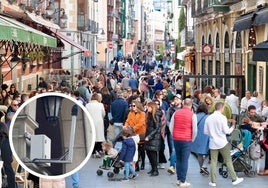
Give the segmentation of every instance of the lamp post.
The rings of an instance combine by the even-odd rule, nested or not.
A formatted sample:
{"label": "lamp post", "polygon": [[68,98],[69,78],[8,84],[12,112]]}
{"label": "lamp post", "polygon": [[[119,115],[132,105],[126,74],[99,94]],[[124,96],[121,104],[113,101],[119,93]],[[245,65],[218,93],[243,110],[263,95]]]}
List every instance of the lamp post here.
{"label": "lamp post", "polygon": [[61,107],[62,101],[63,98],[58,96],[47,96],[42,98],[43,105],[45,112],[46,117],[48,121],[53,123],[55,125],[57,122],[59,118],[59,112]]}
{"label": "lamp post", "polygon": [[[67,22],[68,18],[66,14],[64,9],[62,8],[55,8],[52,2],[50,1],[48,6],[47,6],[45,10],[45,14],[44,16],[49,19],[55,18],[54,23],[56,20],[57,24],[59,24],[61,28],[66,28],[67,26]],[[59,13],[62,12],[62,13],[60,16]],[[54,15],[59,14],[56,16]]]}

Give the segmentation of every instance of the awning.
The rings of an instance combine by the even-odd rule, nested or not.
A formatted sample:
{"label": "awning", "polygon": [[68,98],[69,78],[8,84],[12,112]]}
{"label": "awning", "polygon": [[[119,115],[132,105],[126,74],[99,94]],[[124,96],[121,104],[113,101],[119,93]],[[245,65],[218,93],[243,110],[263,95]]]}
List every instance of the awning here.
{"label": "awning", "polygon": [[29,18],[34,22],[38,24],[43,25],[49,28],[60,29],[60,26],[49,21],[44,19],[44,18],[40,16],[35,14],[36,13],[25,12],[25,13],[28,17]]}
{"label": "awning", "polygon": [[249,13],[242,15],[237,18],[236,19],[234,22],[233,32],[234,31],[238,31],[238,32],[248,29],[250,29],[253,23],[254,13],[255,12],[250,12],[252,13]]}
{"label": "awning", "polygon": [[57,30],[52,28],[48,28],[51,32],[55,34],[55,36],[60,38],[68,43],[81,50],[84,54],[84,56],[88,57],[89,55],[90,57],[91,53],[88,49],[74,41],[62,33],[61,33]]}
{"label": "awning", "polygon": [[264,8],[259,10],[256,12],[256,15],[254,19],[254,23],[252,24],[256,25],[267,24],[268,22],[268,8]]}
{"label": "awning", "polygon": [[185,56],[187,53],[185,49],[184,51],[177,53],[177,59],[182,60],[186,59],[185,58]]}
{"label": "awning", "polygon": [[268,62],[268,40],[263,42],[257,44],[257,45],[253,47],[253,61],[264,61]]}
{"label": "awning", "polygon": [[26,25],[13,19],[2,16],[0,16],[0,31],[1,29],[0,36],[0,40],[6,40],[10,41],[14,40],[15,41],[31,43],[36,44],[43,46],[55,47],[57,46],[57,42],[56,38],[50,36],[37,30],[33,29],[33,28]]}

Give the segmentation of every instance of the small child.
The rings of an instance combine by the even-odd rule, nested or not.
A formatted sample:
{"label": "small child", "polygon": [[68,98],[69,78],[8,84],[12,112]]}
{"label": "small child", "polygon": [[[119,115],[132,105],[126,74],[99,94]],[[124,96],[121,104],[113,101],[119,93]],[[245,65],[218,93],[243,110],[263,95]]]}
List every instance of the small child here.
{"label": "small child", "polygon": [[115,159],[118,154],[118,152],[114,147],[113,149],[113,145],[112,143],[108,141],[104,141],[102,144],[102,149],[105,154],[106,154],[103,159],[103,165],[98,168],[105,169],[109,170],[108,169],[110,168],[113,161],[113,159]]}
{"label": "small child", "polygon": [[124,179],[123,177],[122,181],[129,181],[129,174],[131,173],[133,175],[131,179],[135,179],[138,175],[133,168],[131,164],[132,161],[136,150],[135,142],[131,136],[132,136],[133,132],[127,127],[129,126],[124,126],[123,129],[122,134],[124,139],[122,143],[122,148],[119,157],[120,162],[123,163],[124,163],[125,170]]}

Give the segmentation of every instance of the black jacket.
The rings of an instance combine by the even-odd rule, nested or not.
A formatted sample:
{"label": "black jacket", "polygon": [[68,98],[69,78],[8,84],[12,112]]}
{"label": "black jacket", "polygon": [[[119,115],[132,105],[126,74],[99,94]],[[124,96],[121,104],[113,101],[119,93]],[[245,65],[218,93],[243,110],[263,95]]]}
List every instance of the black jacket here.
{"label": "black jacket", "polygon": [[148,137],[149,139],[149,141],[146,141],[145,144],[145,150],[154,151],[159,151],[161,147],[161,132],[160,134],[161,128],[161,122],[162,112],[161,110],[157,110],[156,115],[155,113],[156,119],[156,123],[154,120],[151,113],[148,114],[147,125],[145,137]]}

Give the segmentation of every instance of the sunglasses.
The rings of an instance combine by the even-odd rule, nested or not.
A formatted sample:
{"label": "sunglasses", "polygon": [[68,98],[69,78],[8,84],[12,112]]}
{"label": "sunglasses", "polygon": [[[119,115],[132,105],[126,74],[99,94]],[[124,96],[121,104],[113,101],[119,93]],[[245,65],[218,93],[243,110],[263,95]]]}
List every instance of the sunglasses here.
{"label": "sunglasses", "polygon": [[131,107],[137,107],[135,105],[131,105]]}
{"label": "sunglasses", "polygon": [[12,104],[12,106],[20,106],[17,104]]}

